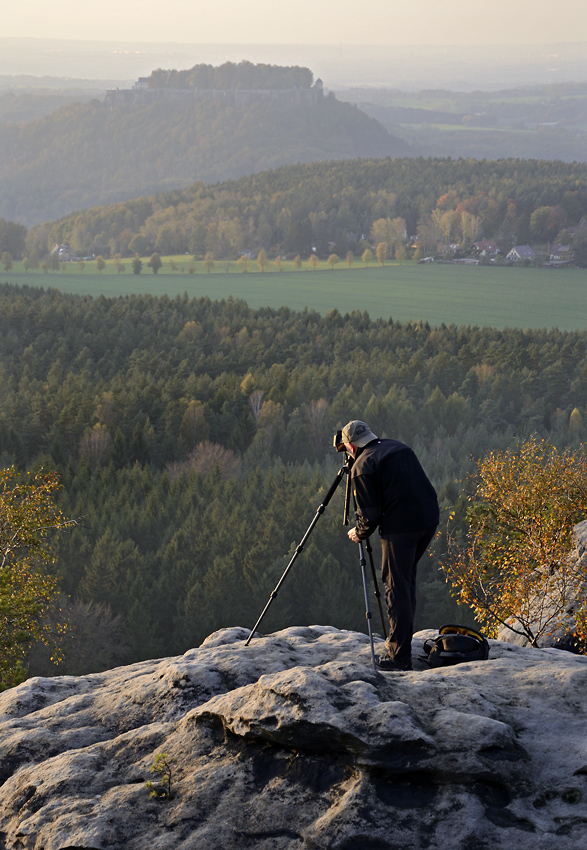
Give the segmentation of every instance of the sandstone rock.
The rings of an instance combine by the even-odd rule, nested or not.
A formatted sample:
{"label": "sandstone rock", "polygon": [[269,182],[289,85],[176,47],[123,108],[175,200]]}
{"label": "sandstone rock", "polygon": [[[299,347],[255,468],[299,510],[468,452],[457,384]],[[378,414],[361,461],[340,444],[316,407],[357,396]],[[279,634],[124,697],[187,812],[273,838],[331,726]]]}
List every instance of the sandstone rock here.
{"label": "sandstone rock", "polygon": [[[198,850],[414,850],[428,848],[448,850],[567,850],[584,848],[587,828],[587,658],[549,649],[522,648],[491,640],[490,660],[431,670],[418,657],[430,632],[419,632],[414,642],[414,673],[374,673],[367,636],[318,626],[289,629],[244,643],[248,629],[223,629],[180,658],[146,662],[80,678],[32,679],[0,695],[0,847],[10,850],[108,850],[112,848]],[[172,758],[172,800],[151,798],[144,784],[158,752]]]}

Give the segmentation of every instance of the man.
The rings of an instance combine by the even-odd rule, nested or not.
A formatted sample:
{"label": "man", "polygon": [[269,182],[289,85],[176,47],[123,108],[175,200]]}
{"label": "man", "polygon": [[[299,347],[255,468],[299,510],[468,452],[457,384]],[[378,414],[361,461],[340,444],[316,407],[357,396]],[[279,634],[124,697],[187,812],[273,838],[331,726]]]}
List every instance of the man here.
{"label": "man", "polygon": [[411,649],[416,601],[416,582],[417,564],[434,536],[439,520],[439,511],[436,493],[413,450],[401,442],[391,439],[379,439],[363,421],[353,420],[342,429],[342,440],[348,453],[354,458],[351,479],[357,510],[357,525],[348,532],[349,539],[356,543],[368,537],[379,527],[382,549],[382,578],[391,633],[386,641],[386,654],[375,657],[378,668],[385,670],[412,670]]}

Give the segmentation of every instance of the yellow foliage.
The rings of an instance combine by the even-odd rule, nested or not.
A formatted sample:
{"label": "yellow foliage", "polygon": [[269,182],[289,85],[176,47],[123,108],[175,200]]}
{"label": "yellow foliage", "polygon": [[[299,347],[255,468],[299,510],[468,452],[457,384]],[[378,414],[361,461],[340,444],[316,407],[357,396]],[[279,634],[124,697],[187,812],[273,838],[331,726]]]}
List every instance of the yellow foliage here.
{"label": "yellow foliage", "polygon": [[577,634],[584,639],[584,610],[587,606],[587,566],[569,559],[573,526],[587,517],[587,456],[582,445],[579,450],[560,452],[547,442],[532,438],[510,450],[492,453],[478,463],[475,488],[467,514],[469,529],[464,542],[458,543],[453,532],[449,532],[449,547],[443,568],[462,601],[470,606],[494,635],[500,623],[527,637],[534,646],[542,635],[551,633],[563,619],[570,600],[574,600],[578,611]]}
{"label": "yellow foliage", "polygon": [[45,639],[45,630],[40,619],[57,593],[57,578],[45,572],[45,567],[54,562],[49,541],[52,532],[73,525],[75,521],[65,519],[54,503],[53,495],[59,486],[56,475],[40,471],[35,474],[21,475],[13,468],[0,470],[0,690],[17,683],[22,678],[24,657],[29,644]]}

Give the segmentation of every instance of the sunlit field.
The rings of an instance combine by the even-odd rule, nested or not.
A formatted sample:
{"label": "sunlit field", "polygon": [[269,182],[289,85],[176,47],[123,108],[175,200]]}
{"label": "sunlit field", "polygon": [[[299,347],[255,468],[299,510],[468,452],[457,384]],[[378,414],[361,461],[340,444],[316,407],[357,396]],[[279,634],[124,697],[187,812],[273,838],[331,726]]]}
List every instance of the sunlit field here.
{"label": "sunlit field", "polygon": [[506,327],[558,328],[562,330],[585,329],[587,325],[587,270],[565,269],[561,270],[406,263],[364,267],[359,263],[349,267],[342,262],[332,270],[323,260],[314,272],[305,265],[295,272],[290,262],[284,262],[281,273],[270,262],[263,274],[252,260],[249,271],[243,273],[235,262],[217,261],[210,273],[187,257],[173,259],[178,271],[171,271],[167,259],[156,276],[145,264],[141,275],[132,274],[131,260],[124,260],[125,271],[118,273],[110,262],[101,273],[97,273],[93,262],[86,262],[82,273],[77,263],[68,264],[65,271],[47,273],[15,270],[0,274],[0,280],[20,285],[59,289],[63,292],[108,297],[140,293],[173,297],[186,293],[190,297],[208,296],[213,299],[232,297],[246,300],[251,307],[289,307],[299,311],[307,307],[323,314],[336,307],[342,314],[358,309],[367,311],[372,318],[392,318],[399,321],[422,320],[434,324],[464,324]]}

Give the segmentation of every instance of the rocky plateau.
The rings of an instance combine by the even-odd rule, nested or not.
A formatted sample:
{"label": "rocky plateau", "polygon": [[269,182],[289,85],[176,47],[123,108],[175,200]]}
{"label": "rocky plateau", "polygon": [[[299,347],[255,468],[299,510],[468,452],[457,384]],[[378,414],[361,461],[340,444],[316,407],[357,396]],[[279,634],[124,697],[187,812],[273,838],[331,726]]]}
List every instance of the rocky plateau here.
{"label": "rocky plateau", "polygon": [[[250,631],[240,628],[223,629],[180,657],[139,663],[102,673],[78,677],[33,678],[0,695],[0,847],[9,850],[110,850],[238,850],[499,850],[579,850],[587,845],[587,658],[554,648],[534,649],[492,640],[489,660],[431,670],[422,658],[422,642],[436,632],[419,632],[414,639],[414,673],[376,673],[372,668],[368,636],[324,626],[290,628],[243,643]],[[144,783],[158,779],[149,769],[162,752],[171,767],[172,798],[151,797]]]}

